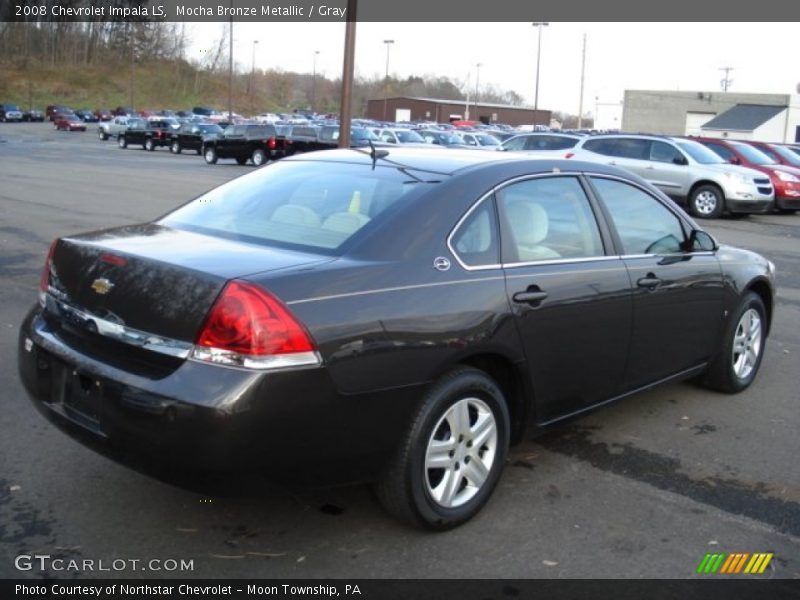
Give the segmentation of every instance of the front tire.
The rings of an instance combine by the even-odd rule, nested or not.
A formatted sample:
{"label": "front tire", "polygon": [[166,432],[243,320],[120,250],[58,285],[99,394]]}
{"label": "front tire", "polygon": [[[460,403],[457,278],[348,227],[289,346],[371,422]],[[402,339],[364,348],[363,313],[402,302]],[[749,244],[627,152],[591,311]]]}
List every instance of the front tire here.
{"label": "front tire", "polygon": [[750,386],[755,378],[761,363],[765,347],[767,326],[766,309],[760,296],[749,290],[744,296],[728,324],[719,354],[710,365],[703,383],[713,389],[727,393],[738,393]]}
{"label": "front tire", "polygon": [[204,151],[204,155],[205,161],[209,164],[216,164],[218,159],[216,151],[213,147],[207,147]]}
{"label": "front tire", "polygon": [[118,139],[118,146],[123,149],[127,148],[127,141],[125,137],[121,135]]}
{"label": "front tire", "polygon": [[101,141],[105,141],[107,140],[109,136],[106,134],[104,130],[100,129],[98,134]]}
{"label": "front tire", "polygon": [[720,188],[710,184],[697,187],[692,193],[689,199],[689,207],[690,211],[695,217],[708,219],[713,218],[719,218],[723,213],[725,206],[724,196]]}
{"label": "front tire", "polygon": [[180,154],[182,150],[182,149],[179,142],[177,141],[173,141],[170,147],[170,151],[174,154]]}
{"label": "front tire", "polygon": [[146,139],[143,145],[144,150],[152,152],[153,150],[154,152],[155,147],[154,143],[152,139],[148,138],[149,139]]}
{"label": "front tire", "polygon": [[473,368],[463,367],[451,371],[435,383],[426,394],[397,452],[383,476],[375,486],[376,494],[387,511],[406,523],[435,530],[445,530],[464,523],[478,513],[490,497],[500,477],[508,450],[510,429],[508,409],[502,392],[496,383],[483,372]]}

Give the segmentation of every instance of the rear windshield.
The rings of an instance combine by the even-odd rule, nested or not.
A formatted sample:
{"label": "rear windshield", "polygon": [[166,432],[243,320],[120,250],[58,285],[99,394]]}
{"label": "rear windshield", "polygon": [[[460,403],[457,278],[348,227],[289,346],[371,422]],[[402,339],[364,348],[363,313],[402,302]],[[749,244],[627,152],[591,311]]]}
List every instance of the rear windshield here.
{"label": "rear windshield", "polygon": [[439,180],[439,176],[392,167],[342,163],[301,161],[282,161],[261,169],[249,175],[235,179],[203,195],[166,216],[160,222],[165,225],[233,239],[323,252],[333,254],[355,234],[399,201],[421,187],[432,185]]}

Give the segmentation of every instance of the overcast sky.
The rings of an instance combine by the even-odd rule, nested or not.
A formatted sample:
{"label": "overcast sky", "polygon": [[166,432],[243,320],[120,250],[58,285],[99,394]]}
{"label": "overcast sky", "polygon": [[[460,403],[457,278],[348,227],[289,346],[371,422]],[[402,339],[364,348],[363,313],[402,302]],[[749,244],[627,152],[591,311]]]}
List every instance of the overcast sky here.
{"label": "overcast sky", "polygon": [[[733,66],[731,92],[795,93],[800,77],[796,49],[800,23],[552,23],[542,31],[541,70],[539,88],[539,108],[578,113],[583,34],[587,36],[584,112],[593,113],[596,97],[601,105],[622,102],[624,89],[654,89],[718,91],[724,74],[719,68]],[[477,63],[481,63],[479,82],[518,92],[533,106],[535,84],[537,31],[530,23],[357,23],[356,73],[365,76],[384,75],[386,54],[384,39],[395,39],[390,51],[390,73],[400,77],[412,75],[446,75],[465,82],[468,76],[474,94]],[[303,23],[234,23],[234,57],[240,68],[250,69],[254,39],[260,40],[255,53],[255,68],[311,72],[314,51],[318,49],[317,72],[333,78],[341,73],[345,24]],[[191,23],[192,53],[197,55],[221,36],[222,23]]]}

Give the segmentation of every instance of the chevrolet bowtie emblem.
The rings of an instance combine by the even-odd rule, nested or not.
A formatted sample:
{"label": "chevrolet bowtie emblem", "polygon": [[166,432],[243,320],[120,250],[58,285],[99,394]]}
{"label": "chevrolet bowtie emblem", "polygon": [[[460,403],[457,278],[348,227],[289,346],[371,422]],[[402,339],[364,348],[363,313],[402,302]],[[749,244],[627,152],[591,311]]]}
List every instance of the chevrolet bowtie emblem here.
{"label": "chevrolet bowtie emblem", "polygon": [[91,286],[94,291],[98,294],[103,295],[107,294],[115,286],[112,282],[105,278],[100,278],[93,281]]}

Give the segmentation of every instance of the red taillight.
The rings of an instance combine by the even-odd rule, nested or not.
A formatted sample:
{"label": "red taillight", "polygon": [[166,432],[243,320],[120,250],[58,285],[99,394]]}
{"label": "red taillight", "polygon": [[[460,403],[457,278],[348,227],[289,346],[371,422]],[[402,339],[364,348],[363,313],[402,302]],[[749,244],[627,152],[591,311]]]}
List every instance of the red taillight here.
{"label": "red taillight", "polygon": [[52,264],[52,260],[57,242],[55,239],[51,244],[48,253],[41,276],[40,283],[40,291],[46,294],[49,284],[50,272]]}
{"label": "red taillight", "polygon": [[276,138],[272,137],[268,139],[267,144],[267,145],[270,150],[274,150],[276,147]]}
{"label": "red taillight", "polygon": [[258,286],[246,282],[233,280],[227,284],[213,306],[195,345],[200,347],[249,356],[259,357],[309,352],[315,352],[314,345],[304,328],[280,301]]}
{"label": "red taillight", "polygon": [[104,263],[110,264],[116,266],[125,266],[128,262],[126,258],[108,253],[104,253],[100,256],[99,260]]}
{"label": "red taillight", "polygon": [[575,156],[576,155],[572,152],[567,152],[565,156],[566,159],[569,159]]}

